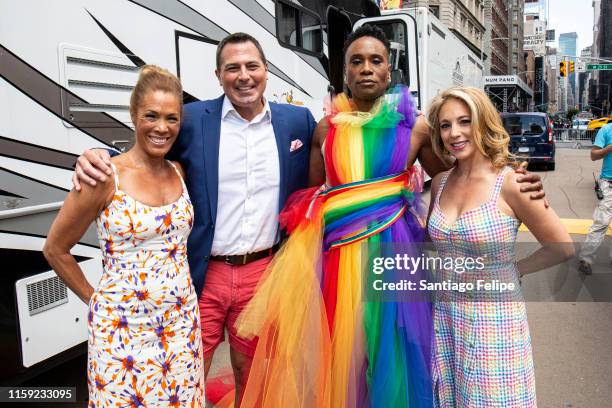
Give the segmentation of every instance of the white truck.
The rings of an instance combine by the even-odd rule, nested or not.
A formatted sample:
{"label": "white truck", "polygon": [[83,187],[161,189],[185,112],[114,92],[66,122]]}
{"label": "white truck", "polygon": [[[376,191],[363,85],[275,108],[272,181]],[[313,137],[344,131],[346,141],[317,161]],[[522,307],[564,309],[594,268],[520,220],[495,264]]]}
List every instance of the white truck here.
{"label": "white truck", "polygon": [[[218,97],[222,92],[214,76],[216,43],[230,32],[245,31],[259,39],[267,56],[270,75],[266,95],[269,100],[308,106],[318,119],[323,115],[323,100],[330,92],[343,90],[342,44],[354,26],[366,23],[377,24],[387,32],[393,44],[394,80],[409,85],[423,108],[434,94],[455,83],[472,84],[476,82],[471,53],[425,9],[380,14],[374,2],[345,0],[327,1],[305,0],[105,0],[0,0],[0,251],[2,262],[0,293],[0,385],[15,384],[82,351],[87,335],[87,308],[53,272],[40,253],[50,225],[71,185],[72,166],[77,156],[88,147],[127,147],[134,136],[128,112],[129,97],[140,67],[147,62],[160,65],[179,75],[185,88],[184,101]],[[73,251],[90,282],[95,285],[101,274],[101,257],[94,229],[90,229]]]}

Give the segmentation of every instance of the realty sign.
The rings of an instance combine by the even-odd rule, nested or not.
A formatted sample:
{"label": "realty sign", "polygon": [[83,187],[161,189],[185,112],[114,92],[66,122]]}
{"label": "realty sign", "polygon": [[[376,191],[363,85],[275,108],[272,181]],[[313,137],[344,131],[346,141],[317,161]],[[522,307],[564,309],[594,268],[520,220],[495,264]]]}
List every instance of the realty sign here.
{"label": "realty sign", "polygon": [[524,37],[524,45],[523,50],[533,50],[536,57],[537,56],[541,56],[545,55],[545,51],[546,42],[545,35],[543,32],[542,34],[530,35]]}

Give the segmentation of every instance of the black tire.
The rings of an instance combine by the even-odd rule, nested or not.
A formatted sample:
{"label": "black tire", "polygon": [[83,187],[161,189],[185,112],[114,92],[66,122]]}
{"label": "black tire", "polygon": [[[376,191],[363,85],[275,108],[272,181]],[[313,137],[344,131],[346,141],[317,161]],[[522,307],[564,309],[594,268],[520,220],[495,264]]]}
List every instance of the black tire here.
{"label": "black tire", "polygon": [[553,163],[548,163],[547,166],[547,170],[552,171],[556,170],[555,169],[555,162],[551,162]]}

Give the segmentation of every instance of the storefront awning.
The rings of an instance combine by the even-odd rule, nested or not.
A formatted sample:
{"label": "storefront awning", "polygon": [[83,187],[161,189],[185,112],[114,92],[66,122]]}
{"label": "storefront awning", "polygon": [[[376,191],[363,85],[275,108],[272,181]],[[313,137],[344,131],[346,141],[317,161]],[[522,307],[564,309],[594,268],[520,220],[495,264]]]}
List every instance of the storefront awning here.
{"label": "storefront awning", "polygon": [[523,80],[516,75],[501,75],[497,76],[484,76],[484,88],[497,87],[501,88],[506,87],[516,87],[528,95],[532,98],[533,96],[533,91],[527,85]]}

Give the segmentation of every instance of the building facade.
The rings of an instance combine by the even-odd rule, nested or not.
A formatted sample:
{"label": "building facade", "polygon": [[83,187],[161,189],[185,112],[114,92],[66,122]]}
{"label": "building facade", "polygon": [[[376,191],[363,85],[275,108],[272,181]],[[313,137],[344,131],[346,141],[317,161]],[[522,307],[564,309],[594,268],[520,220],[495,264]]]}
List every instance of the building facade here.
{"label": "building facade", "polygon": [[[610,61],[612,58],[612,24],[609,23],[612,21],[612,0],[601,0],[599,6],[599,16],[596,26],[596,36],[594,33],[594,43],[592,49],[593,56],[597,58]],[[612,71],[595,71],[593,75],[593,81],[590,105],[594,108],[594,113],[602,116],[612,114]]]}
{"label": "building facade", "polygon": [[404,8],[417,7],[426,7],[448,28],[477,55],[481,55],[485,30],[485,9],[484,0],[406,0],[402,3]]}
{"label": "building facade", "polygon": [[510,73],[510,68],[509,59],[510,51],[509,42],[511,41],[510,34],[510,10],[508,1],[500,0],[484,0],[484,10],[485,32],[483,45],[484,49],[485,59],[484,64],[486,73],[492,75],[506,75]]}
{"label": "building facade", "polygon": [[[589,104],[588,92],[591,74],[591,71],[577,72],[577,85],[578,93],[577,102],[581,111],[582,109]],[[588,46],[581,51],[580,55],[580,59],[582,63],[587,63],[591,61],[591,56],[592,46]]]}
{"label": "building facade", "polygon": [[[593,43],[591,47],[591,56],[595,62],[599,55],[599,22],[601,14],[601,0],[593,0],[593,17],[594,15],[593,24]],[[589,83],[589,104],[592,108],[594,114],[599,114],[601,107],[596,105],[597,90],[597,86],[599,79],[599,71],[592,71]]]}
{"label": "building facade", "polygon": [[[577,59],[577,32],[571,32],[569,33],[561,33],[559,36],[559,55],[564,59],[576,63]],[[573,107],[577,101],[575,89],[576,89],[576,74],[568,72],[567,81],[568,82],[566,88],[568,109],[569,108]]]}
{"label": "building facade", "polygon": [[524,0],[512,0],[509,3],[509,17],[510,27],[509,36],[511,40],[509,43],[509,58],[511,70],[510,74],[518,75],[524,82],[526,79],[526,62],[523,53],[524,31],[524,20],[523,16],[524,4]]}
{"label": "building facade", "polygon": [[558,65],[557,62],[557,49],[553,47],[547,47],[546,52],[546,61],[545,65],[546,74],[546,78],[548,85],[548,113],[553,114],[560,110],[559,91]]}
{"label": "building facade", "polygon": [[533,50],[525,50],[523,53],[523,57],[525,64],[525,71],[521,77],[523,77],[527,85],[532,89],[534,89],[535,81],[535,54]]}
{"label": "building facade", "polygon": [[[538,1],[531,1],[525,1],[524,25],[523,33],[525,38],[524,45],[524,54],[526,58],[526,73],[528,78],[533,76],[534,80],[533,84],[534,96],[534,110],[541,111],[550,110],[551,101],[556,101],[556,95],[551,98],[550,87],[552,83],[551,78],[552,74],[550,61],[551,59],[548,55],[546,43],[547,22],[545,18],[545,8],[541,7]],[[534,62],[531,66],[529,59],[531,50],[534,54]],[[529,7],[528,2],[537,5],[537,7]]]}

